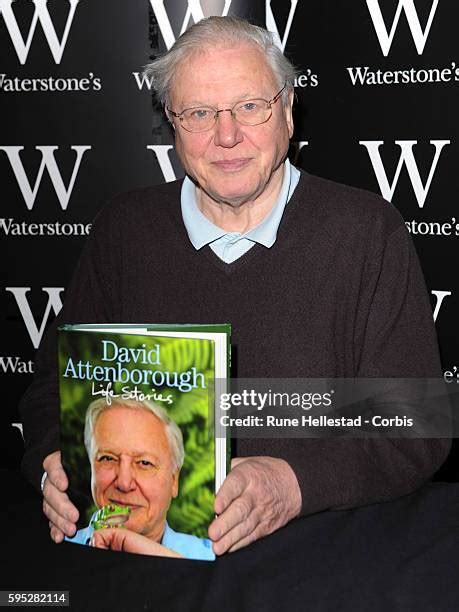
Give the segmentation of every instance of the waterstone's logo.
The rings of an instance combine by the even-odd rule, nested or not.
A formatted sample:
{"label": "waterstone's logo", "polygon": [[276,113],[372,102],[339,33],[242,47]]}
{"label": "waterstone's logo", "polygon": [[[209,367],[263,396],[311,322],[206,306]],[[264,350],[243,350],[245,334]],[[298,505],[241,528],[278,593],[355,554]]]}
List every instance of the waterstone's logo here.
{"label": "waterstone's logo", "polygon": [[38,324],[32,312],[29,302],[27,294],[31,291],[31,287],[6,287],[5,290],[13,295],[27,330],[30,339],[35,349],[39,347],[42,338],[49,318],[53,311],[55,316],[60,312],[62,305],[61,293],[64,291],[64,287],[42,287],[42,291],[47,295],[47,301],[45,309],[40,322]]}
{"label": "waterstone's logo", "polygon": [[[42,339],[47,324],[52,314],[57,315],[62,307],[61,293],[65,290],[61,287],[43,287],[42,290],[47,296],[47,302],[41,320],[37,320],[32,311],[27,294],[31,291],[31,287],[6,287],[5,290],[14,296],[15,301],[21,315],[29,337],[34,349],[38,348]],[[26,359],[18,355],[10,355],[8,356],[0,355],[0,372],[4,374],[34,374],[34,364],[32,360]]]}
{"label": "waterstone's logo", "polygon": [[[49,176],[60,206],[62,210],[66,211],[69,204],[83,157],[87,151],[91,150],[91,145],[73,145],[69,148],[76,153],[71,175],[67,185],[65,184],[54,154],[60,148],[56,145],[49,145],[35,146],[35,150],[41,152],[41,162],[34,180],[30,181],[20,155],[25,146],[0,145],[0,151],[6,155],[0,157],[0,161],[7,159],[25,203],[27,210],[32,211],[43,179],[45,168]],[[48,223],[36,223],[18,222],[12,217],[0,218],[0,232],[7,236],[15,237],[20,236],[84,236],[89,234],[91,224],[54,222]]]}
{"label": "waterstone's logo", "polygon": [[[232,6],[232,0],[225,0],[221,11],[216,12],[212,7],[206,13],[202,8],[200,0],[188,0],[183,4],[185,8],[183,18],[178,20],[178,28],[174,31],[170,16],[167,11],[163,0],[149,0],[155,19],[155,26],[157,25],[167,50],[171,49],[177,38],[187,30],[189,26],[211,15],[227,16]],[[288,41],[297,6],[299,0],[290,0],[289,10],[284,29],[281,31],[278,26],[279,21],[274,13],[271,0],[265,0],[265,19],[266,29],[273,33],[278,46],[284,51]],[[295,87],[315,87],[319,84],[318,75],[308,68],[295,79]],[[151,80],[146,77],[139,72],[132,72],[139,91],[144,88],[151,89]]]}
{"label": "waterstone's logo", "polygon": [[24,39],[12,8],[12,5],[15,0],[0,0],[0,14],[2,15],[19,60],[22,65],[26,63],[29,53],[36,28],[38,22],[40,22],[54,60],[56,64],[60,64],[65,48],[75,13],[79,0],[69,0],[69,11],[63,34],[60,41],[55,29],[47,6],[49,0],[33,0],[34,8],[34,12],[27,37]]}
{"label": "waterstone's logo", "polygon": [[390,51],[395,34],[396,33],[402,10],[404,11],[413,39],[418,54],[422,55],[428,38],[434,17],[438,6],[439,0],[433,0],[427,22],[423,31],[414,0],[399,0],[390,31],[387,30],[380,6],[379,0],[366,0],[367,5],[383,55],[387,57]]}
{"label": "waterstone's logo", "polygon": [[[48,0],[32,0],[34,12],[27,32],[23,24],[19,22],[13,10],[13,4],[18,0],[0,0],[0,14],[4,22],[18,59],[21,65],[26,64],[30,54],[38,24],[40,24],[49,48],[51,56],[57,66],[61,63],[68,41],[76,10],[80,0],[68,0],[69,9],[63,31],[59,36],[54,25],[48,5]],[[39,76],[32,78],[19,77],[6,73],[0,73],[0,91],[7,92],[25,92],[100,91],[102,87],[101,79],[89,70],[86,74],[76,77],[69,77]]]}
{"label": "waterstone's logo", "polygon": [[[384,19],[379,0],[366,0],[367,5],[381,51],[384,57],[388,57],[398,30],[402,13],[405,15],[415,49],[418,56],[423,56],[437,11],[439,0],[432,0],[426,22],[422,26],[415,0],[399,0],[390,28],[386,24],[390,18]],[[422,66],[418,67],[410,66],[405,66],[399,69],[383,70],[377,67],[362,66],[346,67],[352,86],[391,86],[413,84],[436,83],[450,83],[459,82],[459,68],[455,61],[446,61],[444,65],[434,67]]]}
{"label": "waterstone's logo", "polygon": [[419,208],[423,208],[427,197],[442,150],[447,145],[451,144],[451,140],[431,140],[430,144],[434,146],[435,151],[426,182],[423,184],[413,150],[414,145],[418,144],[416,140],[396,140],[394,144],[401,148],[398,164],[391,184],[389,181],[379,149],[381,145],[384,145],[384,141],[359,141],[359,143],[367,149],[378,183],[382,196],[387,200],[391,201],[398,183],[402,167],[405,166],[407,170]]}
{"label": "waterstone's logo", "polygon": [[[388,201],[392,201],[401,175],[402,169],[405,168],[409,177],[418,207],[422,210],[425,205],[443,149],[451,144],[451,140],[430,140],[430,145],[434,147],[434,152],[427,178],[423,181],[414,152],[414,148],[419,142],[415,140],[397,140],[393,143],[398,146],[400,150],[398,161],[393,178],[389,179],[381,153],[380,147],[384,145],[384,141],[362,141],[358,143],[366,148],[382,196]],[[412,220],[407,220],[405,223],[408,230],[415,235],[446,236],[459,236],[459,224],[454,216],[440,222]]]}

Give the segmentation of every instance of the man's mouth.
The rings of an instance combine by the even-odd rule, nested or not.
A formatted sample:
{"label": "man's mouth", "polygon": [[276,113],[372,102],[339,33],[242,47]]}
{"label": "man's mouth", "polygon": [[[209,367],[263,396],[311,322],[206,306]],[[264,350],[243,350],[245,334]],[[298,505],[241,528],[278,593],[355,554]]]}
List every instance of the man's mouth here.
{"label": "man's mouth", "polygon": [[122,507],[128,507],[131,511],[131,512],[141,507],[139,504],[135,504],[115,499],[110,499],[109,502],[113,504],[115,504]]}
{"label": "man's mouth", "polygon": [[212,162],[214,166],[220,170],[230,172],[234,172],[242,169],[246,167],[250,163],[251,159],[249,158],[237,158],[229,160],[220,160]]}

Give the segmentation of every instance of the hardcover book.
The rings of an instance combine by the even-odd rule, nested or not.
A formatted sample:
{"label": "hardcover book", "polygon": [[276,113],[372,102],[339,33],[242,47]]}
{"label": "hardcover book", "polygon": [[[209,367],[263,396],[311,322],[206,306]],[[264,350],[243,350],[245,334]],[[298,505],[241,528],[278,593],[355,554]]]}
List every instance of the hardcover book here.
{"label": "hardcover book", "polygon": [[117,325],[79,324],[62,326],[59,331],[59,380],[61,411],[61,441],[62,463],[69,477],[69,496],[80,512],[77,534],[70,541],[109,549],[155,555],[174,556],[209,560],[214,558],[211,543],[207,538],[207,529],[214,517],[214,497],[226,475],[229,453],[225,431],[217,427],[215,398],[226,389],[230,350],[230,325]]}

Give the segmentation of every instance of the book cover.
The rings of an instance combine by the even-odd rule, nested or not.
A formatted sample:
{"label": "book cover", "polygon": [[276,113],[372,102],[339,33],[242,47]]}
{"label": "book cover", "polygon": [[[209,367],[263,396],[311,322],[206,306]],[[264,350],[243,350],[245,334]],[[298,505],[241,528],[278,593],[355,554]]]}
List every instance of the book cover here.
{"label": "book cover", "polygon": [[80,512],[77,535],[69,541],[115,550],[207,560],[215,558],[206,531],[214,516],[214,496],[227,473],[228,447],[225,434],[215,428],[215,385],[225,385],[229,364],[230,325],[64,325],[59,331],[59,380],[61,411],[61,443],[62,461],[70,481],[69,496]]}

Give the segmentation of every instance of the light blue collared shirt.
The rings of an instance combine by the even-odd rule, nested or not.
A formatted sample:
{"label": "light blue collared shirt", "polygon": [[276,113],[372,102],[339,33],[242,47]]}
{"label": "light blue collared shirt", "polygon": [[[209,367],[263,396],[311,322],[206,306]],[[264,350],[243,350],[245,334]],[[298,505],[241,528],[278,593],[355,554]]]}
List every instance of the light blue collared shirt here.
{"label": "light blue collared shirt", "polygon": [[226,263],[233,263],[257,243],[269,248],[275,243],[279,226],[284,210],[294,191],[300,179],[300,173],[287,159],[284,163],[284,173],[282,185],[276,203],[268,215],[256,226],[244,234],[237,232],[228,232],[212,223],[199,209],[196,199],[195,184],[186,176],[184,180],[181,192],[181,207],[184,224],[191,242],[197,251],[208,244],[216,255]]}
{"label": "light blue collared shirt", "polygon": [[[211,561],[215,560],[215,554],[212,548],[212,542],[204,538],[199,538],[195,536],[173,531],[166,522],[165,528],[161,542],[161,544],[188,559]],[[95,516],[94,513],[88,526],[77,531],[73,538],[65,537],[66,541],[79,544],[89,545],[94,531],[91,522]]]}

